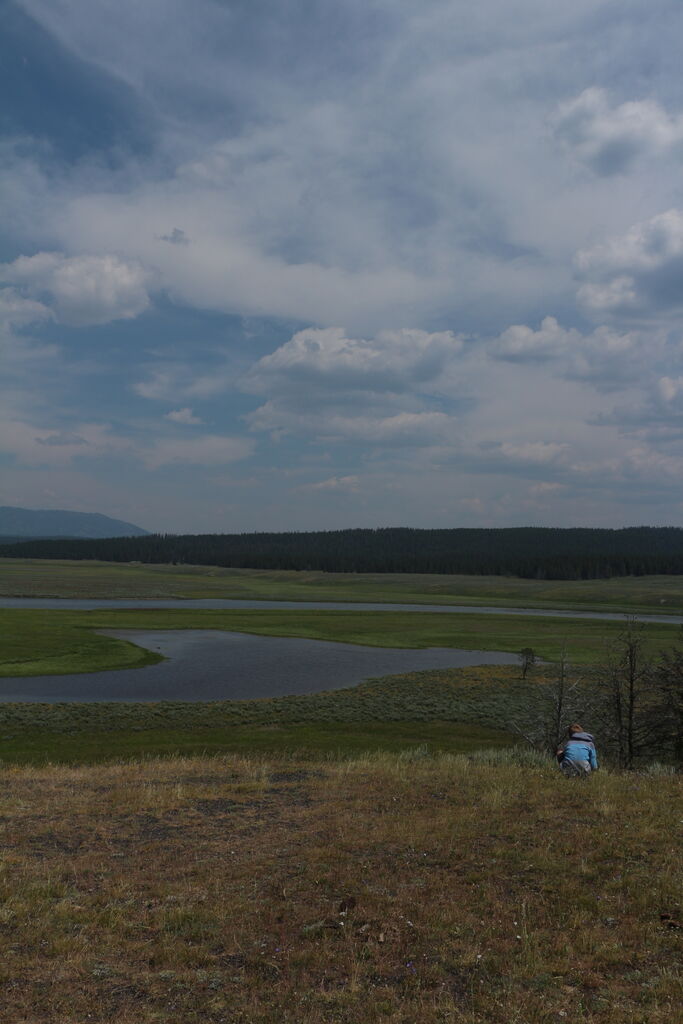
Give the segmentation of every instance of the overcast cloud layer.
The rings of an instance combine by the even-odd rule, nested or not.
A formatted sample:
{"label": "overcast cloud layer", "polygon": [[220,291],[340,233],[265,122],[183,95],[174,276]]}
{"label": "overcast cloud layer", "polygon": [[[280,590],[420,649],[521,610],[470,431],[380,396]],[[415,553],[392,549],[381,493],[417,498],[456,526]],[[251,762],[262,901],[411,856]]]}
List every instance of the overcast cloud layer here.
{"label": "overcast cloud layer", "polygon": [[0,349],[0,504],[99,511],[161,531],[235,531],[383,526],[680,524],[683,511],[683,90],[680,73],[683,9],[676,0],[515,0],[390,0],[255,0],[145,0],[15,0],[0,8],[0,78],[6,106],[0,120]]}

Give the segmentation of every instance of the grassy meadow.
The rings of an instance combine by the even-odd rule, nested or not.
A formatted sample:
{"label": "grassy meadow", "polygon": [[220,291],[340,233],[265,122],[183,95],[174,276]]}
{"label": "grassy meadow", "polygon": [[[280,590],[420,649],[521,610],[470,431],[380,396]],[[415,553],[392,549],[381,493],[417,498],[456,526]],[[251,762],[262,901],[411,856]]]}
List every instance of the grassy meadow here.
{"label": "grassy meadow", "polygon": [[78,561],[18,559],[0,559],[0,597],[120,598],[227,598],[234,599],[452,604],[638,612],[683,613],[683,576],[620,577],[609,580],[557,581],[527,580],[513,577],[419,574],[359,574],[303,571],[268,571],[199,566],[148,565]]}
{"label": "grassy meadow", "polygon": [[[0,704],[0,1020],[20,1024],[528,1024],[575,1020],[590,1024],[671,1024],[683,1002],[683,793],[680,774],[657,764],[629,774],[612,771],[603,756],[601,771],[584,780],[564,779],[550,760],[521,744],[518,733],[556,672],[553,662],[565,648],[586,700],[594,701],[606,652],[623,628],[623,622],[469,613],[160,609],[91,611],[0,609],[0,677],[65,673],[147,665],[159,656],[100,630],[208,628],[406,648],[431,646],[516,651],[531,645],[543,659],[523,681],[518,665],[417,672],[367,681],[354,688],[272,699],[212,702]],[[178,596],[182,587],[196,596],[261,596],[311,599],[382,600],[400,600],[449,600],[428,590],[442,582],[456,603],[466,603],[456,578],[301,579],[301,574],[261,574],[168,567],[74,566],[42,563],[2,577],[6,593],[25,588],[65,596]],[[471,604],[510,604],[528,581],[502,581],[495,595],[476,579]],[[679,627],[649,623],[645,629],[650,654],[674,644]],[[616,581],[647,610],[647,581]],[[663,592],[651,581],[650,601]]]}
{"label": "grassy meadow", "polygon": [[[98,633],[102,630],[214,629],[283,637],[297,637],[383,647],[418,648],[438,647],[517,652],[523,647],[532,646],[540,659],[557,660],[565,649],[574,664],[591,664],[604,660],[608,647],[624,629],[624,621],[577,619],[555,617],[495,615],[473,612],[427,612],[300,610],[204,610],[140,608],[87,611],[0,609],[0,676],[61,674],[141,666],[159,660],[159,656],[131,643]],[[648,623],[645,630],[652,653],[672,645],[680,633],[680,627],[666,623]]]}
{"label": "grassy meadow", "polygon": [[683,801],[680,779],[667,774],[601,774],[575,782],[519,753],[424,757],[421,751],[312,762],[256,756],[158,760],[87,767],[5,768],[0,793],[0,999],[5,1020],[18,1024],[160,1024],[546,1024],[567,1019],[596,1024],[668,1024],[679,1019],[683,996],[682,864],[680,841]]}
{"label": "grassy meadow", "polygon": [[44,763],[49,761],[73,764],[139,756],[236,752],[296,753],[310,758],[352,756],[366,750],[397,752],[419,746],[435,751],[460,753],[483,747],[509,745],[517,740],[511,733],[512,723],[522,721],[545,677],[536,674],[534,679],[522,682],[515,668],[485,666],[472,668],[418,672],[368,681],[356,687],[313,694],[256,700],[138,703],[97,702],[87,703],[0,703],[0,756],[5,763]]}
{"label": "grassy meadow", "polygon": [[[0,704],[0,757],[7,763],[90,763],[120,757],[238,752],[279,753],[297,751],[305,757],[356,755],[365,749],[393,751],[424,745],[430,750],[454,753],[515,741],[511,723],[522,723],[525,709],[534,706],[534,689],[554,672],[538,666],[530,680],[522,684],[518,668],[452,670],[444,673],[417,673],[369,682],[350,690],[268,700],[198,703],[18,705]],[[606,659],[609,647],[623,630],[624,622],[516,615],[488,615],[473,609],[465,613],[284,609],[209,610],[144,608],[86,611],[21,609],[0,609],[0,678],[134,668],[157,662],[162,656],[102,631],[123,629],[214,629],[400,648],[447,647],[515,652],[530,645],[545,662],[557,661],[564,649],[576,671],[584,674]],[[35,591],[134,596],[135,586],[153,596],[149,588],[155,580],[177,595],[180,580],[197,587],[196,596],[207,596],[213,586],[259,589],[262,596],[292,597],[292,590],[325,588],[338,599],[340,588],[382,585],[394,593],[411,591],[410,601],[422,587],[453,586],[472,577],[332,577],[321,574],[243,572],[186,567],[101,565],[86,563],[13,563],[3,562],[3,588],[15,592],[33,578]],[[678,626],[651,623],[645,627],[651,655],[672,645],[680,632]],[[484,593],[486,580],[473,580],[482,603],[500,602],[500,593]],[[496,580],[500,589],[520,587],[537,581]],[[626,581],[590,582],[603,587]]]}

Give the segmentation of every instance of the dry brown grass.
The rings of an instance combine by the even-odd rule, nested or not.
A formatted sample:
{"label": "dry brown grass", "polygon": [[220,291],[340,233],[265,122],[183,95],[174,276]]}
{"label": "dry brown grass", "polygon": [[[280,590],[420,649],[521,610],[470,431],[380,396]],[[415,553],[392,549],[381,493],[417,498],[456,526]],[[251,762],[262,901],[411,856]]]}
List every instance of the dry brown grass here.
{"label": "dry brown grass", "polygon": [[681,921],[683,800],[680,776],[612,775],[604,773],[574,783],[549,770],[491,766],[461,757],[425,759],[381,755],[349,762],[302,763],[238,758],[171,760],[81,768],[3,769],[0,801],[2,852],[0,859],[0,1020],[9,1024],[141,1024],[321,1022],[432,1024],[436,1022],[523,1024],[569,1021],[669,1024],[681,1019],[683,931],[659,919],[664,912]]}

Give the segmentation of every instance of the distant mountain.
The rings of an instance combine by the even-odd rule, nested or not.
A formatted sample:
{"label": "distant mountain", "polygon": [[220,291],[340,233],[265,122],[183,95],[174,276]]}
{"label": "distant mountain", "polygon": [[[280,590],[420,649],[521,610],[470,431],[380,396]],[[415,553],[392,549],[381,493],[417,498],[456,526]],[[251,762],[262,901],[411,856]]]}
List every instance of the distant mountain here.
{"label": "distant mountain", "polygon": [[96,513],[85,513],[63,510],[28,509],[16,507],[0,506],[0,537],[6,544],[9,538],[16,540],[32,538],[58,538],[63,537],[89,539],[96,539],[148,535],[147,531],[133,524]]}

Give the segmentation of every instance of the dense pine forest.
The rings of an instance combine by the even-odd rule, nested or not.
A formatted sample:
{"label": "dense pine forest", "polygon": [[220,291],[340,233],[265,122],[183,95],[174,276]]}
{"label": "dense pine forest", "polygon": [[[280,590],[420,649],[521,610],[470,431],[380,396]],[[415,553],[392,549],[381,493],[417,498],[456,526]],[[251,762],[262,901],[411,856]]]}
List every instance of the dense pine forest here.
{"label": "dense pine forest", "polygon": [[104,539],[42,539],[0,545],[0,557],[14,557],[208,565],[239,568],[391,573],[402,572],[516,576],[541,579],[588,579],[630,575],[683,574],[683,529],[671,527],[644,527],[620,529],[563,529],[530,527],[498,529],[426,529],[392,528],[307,532],[185,535],[153,535]]}

